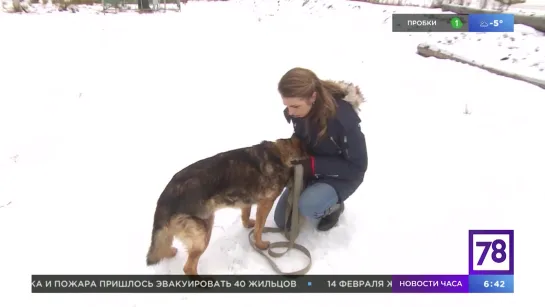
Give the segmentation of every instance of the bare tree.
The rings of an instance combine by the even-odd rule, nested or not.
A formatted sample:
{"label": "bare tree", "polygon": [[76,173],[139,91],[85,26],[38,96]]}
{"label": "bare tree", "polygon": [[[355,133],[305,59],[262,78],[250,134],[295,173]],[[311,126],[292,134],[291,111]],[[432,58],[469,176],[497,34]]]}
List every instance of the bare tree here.
{"label": "bare tree", "polygon": [[15,12],[21,12],[23,11],[20,0],[12,0],[13,10]]}
{"label": "bare tree", "polygon": [[516,4],[524,3],[527,1],[525,0],[496,0],[496,4],[500,4],[497,7],[497,9],[503,12],[504,11],[508,10],[511,5]]}
{"label": "bare tree", "polygon": [[9,6],[6,10],[6,3],[4,0],[2,3],[3,9],[8,11],[11,12],[19,13],[22,12],[29,12],[30,7],[30,3],[29,3],[24,0],[11,0],[12,4],[12,6],[10,9]]}
{"label": "bare tree", "polygon": [[151,11],[150,4],[149,5],[149,0],[138,0],[138,9],[141,10],[147,11]]}

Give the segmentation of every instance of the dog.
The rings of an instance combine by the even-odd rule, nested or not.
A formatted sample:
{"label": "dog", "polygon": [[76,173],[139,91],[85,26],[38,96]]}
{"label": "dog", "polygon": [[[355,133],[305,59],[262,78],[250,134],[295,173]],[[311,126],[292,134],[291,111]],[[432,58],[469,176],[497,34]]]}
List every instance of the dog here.
{"label": "dog", "polygon": [[[224,208],[240,208],[242,225],[247,228],[255,227],[255,245],[261,249],[267,249],[270,243],[262,239],[262,232],[265,222],[274,202],[286,186],[293,173],[291,161],[305,158],[306,154],[303,149],[301,141],[295,135],[290,138],[273,141],[264,141],[253,146],[226,151],[191,164],[174,175],[159,197],[155,210],[150,247],[147,256],[147,266],[154,265],[164,259],[173,258],[177,253],[177,249],[172,247],[173,237],[177,238],[187,247],[188,255],[183,271],[187,275],[197,275],[198,261],[208,246],[214,222],[215,211]],[[250,219],[252,204],[257,204],[256,219]]]}

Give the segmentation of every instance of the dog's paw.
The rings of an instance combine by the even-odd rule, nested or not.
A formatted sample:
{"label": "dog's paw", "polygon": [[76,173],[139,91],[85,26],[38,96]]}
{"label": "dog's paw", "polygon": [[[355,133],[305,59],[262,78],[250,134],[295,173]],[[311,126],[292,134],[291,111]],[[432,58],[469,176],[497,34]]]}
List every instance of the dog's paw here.
{"label": "dog's paw", "polygon": [[260,242],[255,242],[256,247],[257,247],[262,250],[264,250],[268,249],[268,248],[270,244],[270,242],[268,241],[262,241]]}
{"label": "dog's paw", "polygon": [[246,228],[253,228],[255,225],[255,221],[254,219],[250,219],[246,222],[243,221],[243,226]]}

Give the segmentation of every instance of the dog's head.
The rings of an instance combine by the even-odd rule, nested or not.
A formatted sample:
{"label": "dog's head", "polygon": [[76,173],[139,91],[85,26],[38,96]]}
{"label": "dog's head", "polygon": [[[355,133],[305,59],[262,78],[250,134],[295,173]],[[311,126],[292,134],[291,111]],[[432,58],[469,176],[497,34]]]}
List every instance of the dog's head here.
{"label": "dog's head", "polygon": [[302,141],[294,135],[290,138],[286,139],[276,139],[275,144],[280,153],[280,157],[284,164],[291,167],[292,166],[291,161],[296,160],[304,159],[308,157],[303,145]]}

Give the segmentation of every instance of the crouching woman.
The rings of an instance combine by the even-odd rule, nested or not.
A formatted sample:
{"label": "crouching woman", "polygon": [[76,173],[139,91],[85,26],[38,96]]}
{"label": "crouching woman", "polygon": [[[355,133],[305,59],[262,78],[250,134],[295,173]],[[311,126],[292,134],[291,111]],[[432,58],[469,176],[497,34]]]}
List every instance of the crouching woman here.
{"label": "crouching woman", "polygon": [[[321,80],[310,70],[302,68],[292,68],[279,80],[278,89],[285,107],[284,114],[287,121],[293,125],[294,134],[302,140],[310,156],[307,160],[298,161],[304,168],[305,187],[299,199],[300,214],[308,218],[318,220],[317,229],[325,232],[337,225],[339,218],[344,211],[344,203],[362,184],[368,163],[367,150],[365,137],[361,130],[358,110],[364,99],[358,87],[350,83]],[[289,192],[287,188],[280,197],[275,210],[274,219],[278,227],[282,228],[291,226],[285,224],[285,213]]]}

